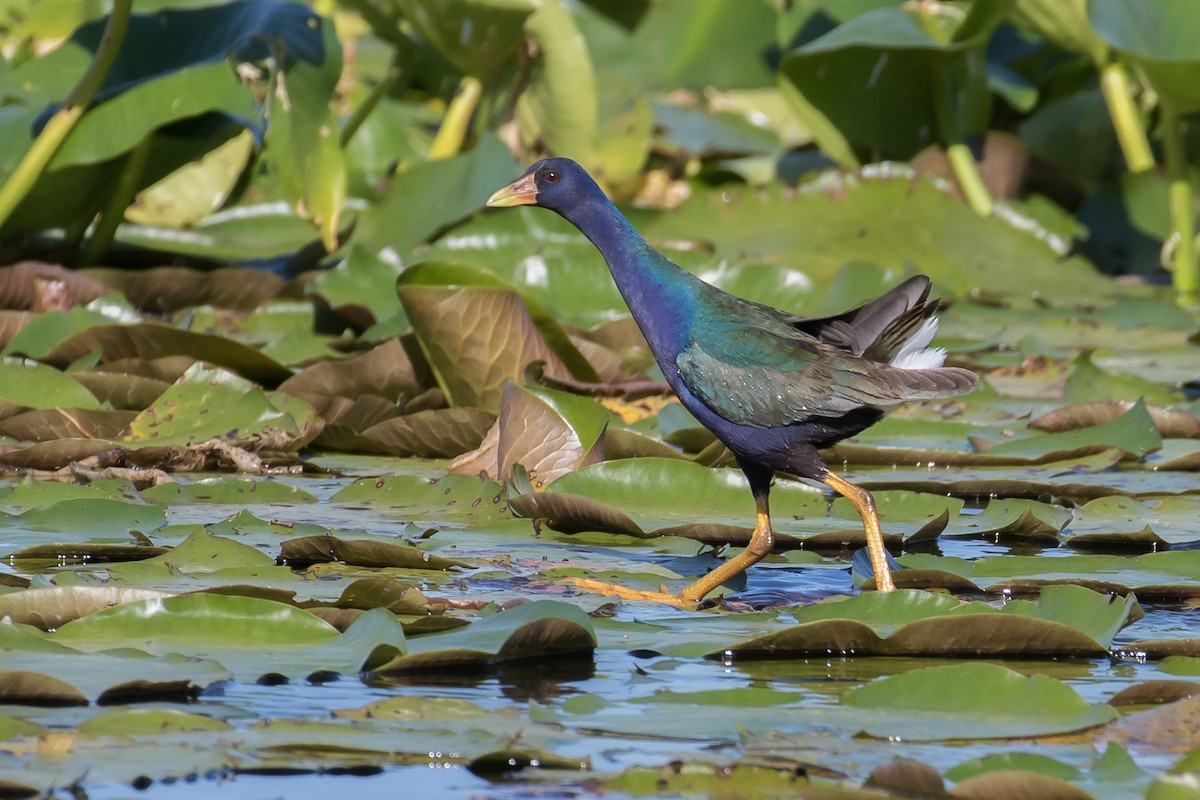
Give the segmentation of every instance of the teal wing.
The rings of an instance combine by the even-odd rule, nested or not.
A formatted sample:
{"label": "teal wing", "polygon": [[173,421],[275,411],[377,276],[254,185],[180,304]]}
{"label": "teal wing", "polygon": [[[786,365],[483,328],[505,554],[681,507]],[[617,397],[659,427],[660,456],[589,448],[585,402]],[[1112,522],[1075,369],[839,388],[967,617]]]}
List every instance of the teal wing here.
{"label": "teal wing", "polygon": [[[973,388],[979,379],[971,371],[953,367],[914,369],[898,368],[871,357],[878,349],[886,359],[893,345],[880,346],[896,337],[889,325],[873,319],[880,316],[894,317],[901,330],[913,327],[908,317],[921,312],[927,283],[913,279],[873,303],[834,318],[805,320],[773,308],[743,300],[714,289],[699,300],[690,330],[691,341],[676,357],[676,367],[685,385],[699,399],[730,422],[760,427],[781,427],[817,417],[838,417],[865,406],[886,410],[904,401],[955,396]],[[844,336],[839,331],[839,323],[849,331]]]}
{"label": "teal wing", "polygon": [[726,331],[724,335],[699,339],[683,350],[675,361],[681,377],[691,392],[723,417],[735,423],[763,427],[779,427],[815,417],[837,417],[863,406],[890,407],[905,399],[899,388],[890,384],[878,365],[851,355],[839,355],[829,347],[794,331],[785,335],[751,326]]}

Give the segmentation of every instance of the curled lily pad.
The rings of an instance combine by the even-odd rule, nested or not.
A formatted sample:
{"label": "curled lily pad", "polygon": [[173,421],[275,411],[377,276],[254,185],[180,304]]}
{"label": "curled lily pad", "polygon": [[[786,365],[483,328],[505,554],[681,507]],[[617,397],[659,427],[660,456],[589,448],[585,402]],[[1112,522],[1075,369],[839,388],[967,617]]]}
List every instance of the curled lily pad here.
{"label": "curled lily pad", "polygon": [[[1113,421],[1129,410],[1134,405],[1132,401],[1103,400],[1099,401],[1073,404],[1050,412],[1030,421],[1029,427],[1048,432],[1058,432],[1096,426]],[[1186,412],[1170,410],[1155,406],[1148,406],[1149,412],[1163,438],[1191,438],[1200,437],[1200,419]]]}
{"label": "curled lily pad", "polygon": [[35,410],[15,415],[0,421],[0,434],[21,441],[46,441],[64,438],[83,438],[110,439],[117,438],[126,427],[136,416],[136,412],[125,410],[104,410],[60,408]]}
{"label": "curled lily pad", "polygon": [[1136,557],[1101,555],[1057,557],[1021,556],[984,557],[970,561],[959,558],[912,554],[901,556],[899,560],[907,568],[940,570],[967,577],[990,592],[1036,594],[1046,586],[1058,583],[1073,583],[1092,587],[1096,590],[1124,594],[1135,591],[1143,600],[1164,599],[1171,602],[1200,595],[1200,589],[1193,585],[1200,579],[1200,551],[1173,551],[1162,553],[1150,553]]}
{"label": "curled lily pad", "polygon": [[68,684],[55,678],[35,672],[16,670],[0,670],[0,699],[7,705],[27,705],[49,707],[80,706],[87,705],[89,701],[83,694]]}
{"label": "curled lily pad", "polygon": [[[398,615],[428,615],[441,614],[446,605],[430,599],[414,587],[394,579],[382,578],[364,578],[355,581],[345,588],[332,605],[340,609],[368,610],[374,608],[384,608]],[[457,620],[448,627],[467,624],[467,621]],[[310,610],[318,610],[320,606],[310,606]]]}
{"label": "curled lily pad", "polygon": [[358,566],[437,570],[447,570],[457,567],[466,566],[464,562],[435,555],[415,547],[373,540],[350,540],[332,536],[311,536],[283,541],[279,561],[293,567],[303,567],[316,563],[335,561]]}
{"label": "curled lily pad", "polygon": [[272,564],[274,560],[260,550],[229,538],[213,535],[198,526],[183,542],[168,551],[149,559],[147,563],[161,563],[175,570],[206,572],[229,567],[258,567]]}
{"label": "curled lily pad", "polygon": [[535,488],[539,489],[572,470],[604,460],[604,434],[609,418],[608,411],[593,401],[550,389],[520,386],[510,382],[504,390],[499,417],[477,450],[464,454],[451,465],[451,471],[466,474],[485,474],[493,478],[510,479],[517,464],[524,468]]}
{"label": "curled lily pad", "polygon": [[425,410],[380,421],[362,430],[356,437],[360,449],[370,452],[398,456],[414,456],[430,458],[457,456],[479,445],[495,418],[493,414],[477,408],[462,407],[458,408]]}
{"label": "curled lily pad", "polygon": [[397,280],[397,287],[412,286],[453,286],[484,287],[508,290],[518,294],[532,321],[546,342],[576,379],[596,382],[599,378],[596,370],[579,348],[579,343],[561,327],[553,312],[545,307],[532,293],[536,287],[529,282],[506,279],[491,271],[470,263],[438,259],[419,262],[406,269]]}
{"label": "curled lily pad", "polygon": [[477,406],[494,412],[499,410],[504,387],[511,380],[521,380],[529,363],[542,361],[546,375],[560,379],[571,378],[570,372],[537,330],[519,295],[513,292],[483,287],[436,287],[400,286],[398,291],[422,349],[446,397],[456,406]]}
{"label": "curled lily pad", "polygon": [[374,672],[379,675],[392,675],[431,672],[483,670],[509,661],[540,660],[557,657],[590,656],[596,645],[596,636],[585,614],[574,606],[559,602],[544,600],[525,604],[496,614],[457,631],[419,638],[410,643],[410,652],[376,668]]}
{"label": "curled lily pad", "polygon": [[1200,695],[1191,695],[1182,699],[1125,716],[1104,731],[1104,739],[1111,742],[1127,742],[1133,745],[1152,746],[1161,751],[1184,753],[1194,749],[1200,741],[1200,728],[1197,724],[1197,713],[1200,708]]}
{"label": "curled lily pad", "polygon": [[1011,602],[999,610],[986,603],[962,604],[948,596],[908,590],[882,595],[867,595],[813,605],[794,612],[801,624],[724,648],[708,657],[733,658],[787,658],[831,652],[883,655],[981,657],[1104,654],[1116,633],[1133,618],[1137,605],[1131,596],[1116,605],[1106,596],[1075,586],[1047,587],[1037,604]]}
{"label": "curled lily pad", "polygon": [[7,618],[16,623],[31,625],[44,630],[56,629],[67,622],[98,610],[129,602],[169,596],[167,593],[153,590],[119,587],[81,586],[62,586],[32,589],[0,595],[0,618]]}
{"label": "curled lily pad", "polygon": [[290,370],[254,349],[222,337],[183,330],[162,324],[145,322],[137,325],[111,325],[94,327],[68,338],[47,352],[28,355],[40,358],[48,364],[65,366],[99,349],[103,362],[109,362],[127,358],[155,359],[166,356],[184,355],[232,370],[250,379],[274,384],[292,375]]}
{"label": "curled lily pad", "polygon": [[279,390],[298,395],[335,395],[354,399],[364,394],[377,395],[395,403],[398,398],[415,395],[424,388],[424,383],[418,376],[418,371],[400,338],[391,338],[360,355],[344,359],[320,362],[302,370],[279,385]]}
{"label": "curled lily pad", "polygon": [[997,770],[971,777],[957,784],[954,790],[954,797],[966,800],[987,800],[991,798],[1024,796],[1053,797],[1059,800],[1095,800],[1093,795],[1059,778],[1032,772],[1017,770]]}
{"label": "curled lily pad", "polygon": [[1181,680],[1151,680],[1129,686],[1114,695],[1108,702],[1115,707],[1155,705],[1177,701],[1200,693],[1200,685],[1193,681]]}

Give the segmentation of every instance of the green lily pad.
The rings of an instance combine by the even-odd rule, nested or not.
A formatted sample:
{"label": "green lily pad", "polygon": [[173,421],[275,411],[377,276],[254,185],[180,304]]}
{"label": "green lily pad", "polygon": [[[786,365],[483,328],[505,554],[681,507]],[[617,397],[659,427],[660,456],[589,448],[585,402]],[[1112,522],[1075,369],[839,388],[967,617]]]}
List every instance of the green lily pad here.
{"label": "green lily pad", "polygon": [[227,477],[217,477],[198,480],[186,483],[174,482],[158,485],[142,491],[142,497],[152,502],[174,505],[187,504],[236,504],[241,505],[272,504],[299,504],[316,502],[317,498],[312,494],[296,486],[269,479],[250,479]]}
{"label": "green lily pad", "polygon": [[1112,603],[1109,597],[1077,586],[1052,586],[1045,589],[1037,603],[1011,602],[1000,609],[982,602],[962,604],[950,596],[909,590],[860,596],[808,606],[793,612],[800,625],[728,646],[708,655],[712,658],[790,658],[827,653],[906,656],[1003,657],[1103,655],[1117,632],[1132,619],[1138,606],[1131,595],[1120,603]]}
{"label": "green lily pad", "polygon": [[[1095,285],[1095,271],[1080,259],[1062,260],[1030,233],[1014,230],[995,218],[983,219],[955,199],[924,182],[912,183],[911,175],[884,171],[856,177],[827,174],[801,185],[794,194],[771,189],[761,192],[712,192],[697,198],[676,212],[647,219],[638,227],[654,241],[694,241],[700,231],[716,249],[716,256],[751,264],[790,266],[791,280],[781,288],[772,281],[772,293],[747,298],[799,313],[820,313],[815,285],[829,284],[847,261],[870,261],[885,267],[894,284],[905,274],[905,263],[919,264],[921,272],[929,275],[943,293],[962,294],[979,287],[1019,302],[1033,285],[1051,296],[1069,296],[1082,285]],[[932,251],[923,243],[926,235],[936,236],[940,247]],[[739,272],[755,274],[759,267],[751,266]]]}
{"label": "green lily pad", "polygon": [[0,515],[0,529],[55,532],[83,532],[87,538],[118,534],[126,534],[132,530],[149,531],[160,526],[165,520],[165,510],[162,506],[135,503],[101,497],[87,498],[81,496],[31,508],[20,515]]}
{"label": "green lily pad", "polygon": [[228,722],[208,716],[171,709],[130,709],[116,711],[89,719],[76,728],[77,733],[89,736],[157,736],[173,733],[200,731],[226,731],[234,729]]}
{"label": "green lily pad", "polygon": [[[543,520],[552,528],[568,533],[596,530],[647,538],[675,535],[708,542],[744,544],[749,539],[752,501],[742,472],[731,469],[710,469],[689,461],[657,458],[640,458],[601,463],[572,472],[555,481],[545,492],[521,494],[510,499],[510,506],[522,516]],[[780,547],[803,545],[807,547],[841,547],[866,541],[861,522],[847,503],[835,502],[832,516],[824,494],[794,482],[778,481],[771,493],[773,527]],[[885,538],[898,543],[898,526],[912,533],[949,508],[961,508],[955,501],[929,496],[878,496],[877,501],[884,524]]]}
{"label": "green lily pad", "polygon": [[95,396],[71,377],[47,365],[20,365],[2,362],[0,368],[0,399],[17,406],[38,409],[71,408],[94,410],[99,408]]}
{"label": "green lily pad", "polygon": [[1117,712],[1106,704],[1090,704],[1062,682],[1040,675],[1026,676],[996,664],[968,663],[919,669],[882,679],[844,693],[842,705],[873,711],[873,717],[864,724],[864,732],[875,738],[897,738],[914,741],[1015,738],[1072,732],[1098,726],[1117,718]]}
{"label": "green lily pad", "polygon": [[1112,497],[1093,499],[1078,509],[1066,531],[1068,544],[1081,548],[1096,548],[1127,547],[1137,549],[1162,549],[1200,541],[1200,498],[1186,497],[1174,497],[1153,501],[1141,501],[1131,498]]}
{"label": "green lily pad", "polygon": [[397,475],[384,478],[360,479],[338,491],[329,500],[335,504],[366,504],[400,513],[415,521],[446,519],[498,519],[507,517],[507,503],[503,487],[495,481],[473,477],[451,475],[433,480],[413,475]]}
{"label": "green lily pad", "polygon": [[[301,400],[279,392],[265,392],[229,372],[196,365],[151,405],[131,422],[123,441],[131,445],[186,446],[216,438],[256,449],[289,450],[297,449],[316,436],[320,426],[312,409]],[[227,409],[223,415],[212,415],[207,412],[216,408]]]}
{"label": "green lily pad", "polygon": [[1036,460],[1051,461],[1074,457],[1114,447],[1119,448],[1130,457],[1139,458],[1162,447],[1162,439],[1144,403],[1139,400],[1124,414],[1115,420],[1094,427],[1065,432],[1039,435],[996,444],[987,448],[985,452],[992,456],[1015,456]]}

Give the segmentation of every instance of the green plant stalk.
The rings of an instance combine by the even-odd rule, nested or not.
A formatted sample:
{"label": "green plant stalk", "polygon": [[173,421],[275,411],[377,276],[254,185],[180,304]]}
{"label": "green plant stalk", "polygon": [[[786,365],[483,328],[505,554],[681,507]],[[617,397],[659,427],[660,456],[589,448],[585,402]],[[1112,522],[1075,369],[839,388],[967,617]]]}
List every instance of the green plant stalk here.
{"label": "green plant stalk", "polygon": [[392,66],[385,75],[373,88],[369,94],[364,100],[352,113],[343,127],[340,136],[339,145],[343,150],[367,118],[400,77],[401,72],[399,66]]}
{"label": "green plant stalk", "polygon": [[147,134],[125,158],[123,168],[95,225],[79,261],[79,266],[88,266],[98,263],[100,258],[106,253],[124,216],[126,210],[134,199],[149,156],[152,136]]}
{"label": "green plant stalk", "polygon": [[981,216],[988,217],[992,213],[993,201],[984,183],[973,154],[968,146],[952,113],[949,98],[953,90],[947,83],[949,77],[935,66],[933,79],[935,83],[933,94],[934,106],[938,134],[945,149],[949,163],[969,207]]}
{"label": "green plant stalk", "polygon": [[103,83],[115,59],[127,31],[133,0],[115,0],[104,31],[89,68],[68,96],[63,105],[45,126],[23,158],[0,188],[0,230],[4,227],[13,212],[27,195],[84,112]]}
{"label": "green plant stalk", "polygon": [[1154,168],[1155,162],[1146,133],[1138,118],[1138,112],[1133,100],[1127,72],[1122,62],[1113,60],[1100,68],[1100,84],[1102,93],[1117,136],[1118,142],[1130,173],[1138,173]]}
{"label": "green plant stalk", "polygon": [[477,78],[467,75],[461,79],[458,91],[448,107],[441,126],[432,143],[428,155],[428,160],[436,160],[451,157],[458,154],[462,148],[470,122],[482,96],[482,82]]}
{"label": "green plant stalk", "polygon": [[1173,281],[1179,303],[1183,305],[1194,305],[1200,297],[1200,266],[1196,261],[1195,228],[1192,192],[1187,173],[1187,160],[1180,118],[1165,100],[1162,104],[1162,124],[1165,158],[1168,183],[1168,202],[1175,246],[1171,257]]}

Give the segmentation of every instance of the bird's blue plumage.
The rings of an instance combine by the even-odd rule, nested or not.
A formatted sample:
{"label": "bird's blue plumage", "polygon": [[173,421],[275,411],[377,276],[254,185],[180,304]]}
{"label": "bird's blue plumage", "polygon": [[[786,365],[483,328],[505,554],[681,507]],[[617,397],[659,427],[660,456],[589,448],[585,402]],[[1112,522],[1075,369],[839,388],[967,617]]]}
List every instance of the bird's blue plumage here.
{"label": "bird's blue plumage", "polygon": [[924,303],[929,281],[912,279],[875,302],[830,319],[807,319],[732,296],[680,268],[648,244],[582,167],[567,159],[547,159],[534,164],[517,183],[526,182],[536,205],[551,209],[570,221],[599,249],[665,377],[685,407],[731,449],[740,460],[819,479],[826,470],[815,449],[832,444],[875,423],[887,409],[907,399],[948,396],[972,387],[976,379],[969,371],[952,368],[905,370],[868,358],[867,350],[881,340],[893,351],[897,320],[910,327],[933,313]]}
{"label": "bird's blue plumage", "polygon": [[887,592],[895,588],[872,495],[829,471],[817,450],[873,425],[889,407],[907,399],[945,397],[971,389],[978,380],[969,370],[942,367],[944,352],[927,347],[936,329],[935,304],[927,302],[929,279],[916,275],[870,303],[835,316],[809,319],[731,296],[678,267],[649,245],[579,165],[567,159],[547,159],[534,164],[523,176],[491,196],[489,206],[538,205],[553,210],[574,224],[601,251],[619,288],[667,380],[684,406],[732,452],[749,483],[757,511],[755,527],[745,549],[676,595],[636,590],[586,580],[575,583],[619,596],[684,604],[696,603],[723,582],[761,560],[773,547],[768,498],[774,472],[783,471],[820,481],[849,498],[861,516],[877,588]]}

